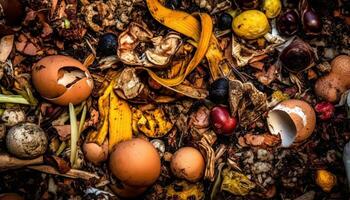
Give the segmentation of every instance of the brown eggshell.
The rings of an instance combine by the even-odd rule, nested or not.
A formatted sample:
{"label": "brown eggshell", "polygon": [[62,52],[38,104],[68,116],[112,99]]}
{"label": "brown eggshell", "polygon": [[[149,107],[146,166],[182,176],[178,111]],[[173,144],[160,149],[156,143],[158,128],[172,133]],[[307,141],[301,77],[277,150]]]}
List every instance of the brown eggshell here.
{"label": "brown eggshell", "polygon": [[19,195],[15,193],[2,193],[4,194],[0,194],[0,200],[24,200],[24,198]]}
{"label": "brown eggshell", "polygon": [[[54,103],[61,105],[67,105],[70,103],[77,104],[85,100],[90,95],[93,88],[93,83],[89,72],[86,67],[84,67],[82,63],[75,59],[67,56],[57,55],[52,56],[48,56],[42,59],[33,66],[32,73],[32,78],[33,84],[37,91],[46,99]],[[58,81],[63,75],[60,70],[66,67],[76,68],[82,70],[85,74],[87,76],[79,80],[67,88],[63,85],[59,84]]]}
{"label": "brown eggshell", "polygon": [[182,178],[192,182],[195,182],[202,178],[202,177],[204,173],[205,166],[205,162],[203,157],[201,153],[196,149],[192,147],[183,147],[176,151],[172,158],[170,165],[172,170],[173,174],[179,178]]}
{"label": "brown eggshell", "polygon": [[161,166],[160,157],[157,151],[151,143],[142,139],[136,138],[131,140],[125,141],[117,144],[114,150],[110,156],[109,167],[114,176],[124,183],[131,186],[148,186],[153,184],[158,178],[160,174],[160,168]]}
{"label": "brown eggshell", "polygon": [[282,146],[286,147],[290,146],[293,142],[298,143],[303,141],[307,139],[313,132],[315,128],[316,122],[316,115],[314,110],[309,104],[304,101],[298,100],[286,100],[277,105],[274,109],[269,112],[267,120],[269,129],[271,133],[276,135],[280,134],[282,141]]}
{"label": "brown eggshell", "polygon": [[144,193],[147,189],[147,187],[138,187],[130,186],[123,184],[121,186],[113,185],[111,185],[111,188],[114,193],[120,197],[124,198],[128,198],[128,199],[137,197]]}
{"label": "brown eggshell", "polygon": [[98,165],[107,160],[108,158],[108,140],[106,140],[101,146],[95,143],[84,143],[83,146],[83,150],[85,158],[89,161],[96,165]]}

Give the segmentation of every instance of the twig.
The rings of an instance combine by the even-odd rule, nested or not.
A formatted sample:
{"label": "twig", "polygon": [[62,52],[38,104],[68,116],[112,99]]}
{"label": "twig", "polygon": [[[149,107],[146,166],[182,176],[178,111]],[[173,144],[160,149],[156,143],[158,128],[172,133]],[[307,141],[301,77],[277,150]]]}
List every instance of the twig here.
{"label": "twig", "polygon": [[67,173],[63,174],[58,172],[54,167],[47,165],[39,165],[37,166],[28,166],[27,168],[39,171],[45,173],[62,176],[65,177],[76,179],[80,179],[89,180],[92,178],[100,179],[100,177],[98,175],[88,172],[80,170],[74,169],[70,169]]}
{"label": "twig", "polygon": [[19,159],[8,154],[2,153],[4,154],[0,154],[0,172],[12,169],[21,168],[30,165],[42,164],[43,162],[43,157],[41,156],[37,158],[29,160],[25,160]]}

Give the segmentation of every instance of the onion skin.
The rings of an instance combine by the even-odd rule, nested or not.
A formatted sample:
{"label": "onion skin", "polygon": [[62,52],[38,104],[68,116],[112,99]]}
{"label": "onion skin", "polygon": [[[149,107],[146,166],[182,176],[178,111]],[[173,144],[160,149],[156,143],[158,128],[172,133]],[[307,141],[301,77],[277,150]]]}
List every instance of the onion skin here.
{"label": "onion skin", "polygon": [[277,22],[277,29],[280,34],[289,36],[293,35],[298,31],[299,27],[299,18],[298,13],[294,10],[287,10],[278,17]]}
{"label": "onion skin", "polygon": [[217,134],[228,135],[234,134],[233,133],[237,125],[237,121],[236,118],[230,116],[230,114],[228,108],[223,106],[217,106],[213,108],[210,113],[210,119],[213,129]]}
{"label": "onion skin", "polygon": [[290,71],[296,73],[304,70],[312,66],[314,63],[315,58],[315,54],[311,46],[300,39],[296,39],[288,46],[282,51],[280,56],[280,60],[282,63],[283,67],[288,68],[286,69]]}
{"label": "onion skin", "polygon": [[308,0],[300,0],[299,4],[299,8],[303,29],[306,35],[319,35],[322,29],[322,26],[320,18],[316,12],[312,9]]}

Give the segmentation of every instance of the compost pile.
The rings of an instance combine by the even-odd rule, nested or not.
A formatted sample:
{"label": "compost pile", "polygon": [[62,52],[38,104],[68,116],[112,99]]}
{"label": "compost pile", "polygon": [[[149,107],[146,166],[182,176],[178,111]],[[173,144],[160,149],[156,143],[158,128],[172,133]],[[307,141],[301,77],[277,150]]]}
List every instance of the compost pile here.
{"label": "compost pile", "polygon": [[250,199],[316,200],[327,199],[345,199],[349,198],[350,160],[350,17],[350,0],[100,0],[95,1],[81,0],[0,0],[0,199],[142,199],[153,200]]}

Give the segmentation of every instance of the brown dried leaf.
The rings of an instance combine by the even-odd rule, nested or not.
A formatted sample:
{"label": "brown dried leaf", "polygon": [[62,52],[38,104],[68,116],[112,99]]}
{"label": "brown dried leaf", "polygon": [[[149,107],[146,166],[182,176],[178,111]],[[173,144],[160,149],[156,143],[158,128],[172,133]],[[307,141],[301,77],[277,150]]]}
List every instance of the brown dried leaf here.
{"label": "brown dried leaf", "polygon": [[0,41],[0,62],[5,62],[10,54],[12,50],[14,42],[14,35],[8,35],[3,37],[2,37]]}
{"label": "brown dried leaf", "polygon": [[69,125],[54,125],[53,127],[57,132],[60,137],[61,140],[64,141],[68,140],[70,138],[71,130],[71,126]]}
{"label": "brown dried leaf", "polygon": [[241,82],[237,80],[233,80],[229,82],[229,100],[230,108],[232,116],[236,116],[240,102],[243,97],[244,90],[243,92],[243,86],[242,82]]}
{"label": "brown dried leaf", "polygon": [[238,140],[240,145],[244,147],[249,146],[268,146],[270,147],[275,146],[280,143],[280,138],[277,136],[276,136],[269,134],[255,135],[251,133],[249,133],[245,135],[240,137],[239,138]]}
{"label": "brown dried leaf", "polygon": [[59,172],[63,174],[68,172],[71,168],[69,165],[69,163],[63,159],[57,156],[44,156],[44,163],[48,164],[56,168]]}
{"label": "brown dried leaf", "polygon": [[38,53],[39,49],[31,42],[28,39],[25,35],[21,34],[19,37],[17,42],[15,42],[16,50],[22,53],[27,55],[34,56]]}
{"label": "brown dried leaf", "polygon": [[275,65],[271,65],[268,69],[267,72],[264,70],[260,72],[255,73],[255,77],[259,80],[258,81],[265,85],[268,85],[276,79],[277,75],[277,69]]}

